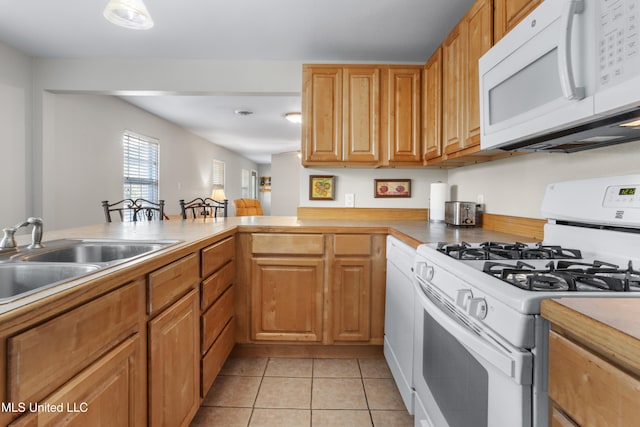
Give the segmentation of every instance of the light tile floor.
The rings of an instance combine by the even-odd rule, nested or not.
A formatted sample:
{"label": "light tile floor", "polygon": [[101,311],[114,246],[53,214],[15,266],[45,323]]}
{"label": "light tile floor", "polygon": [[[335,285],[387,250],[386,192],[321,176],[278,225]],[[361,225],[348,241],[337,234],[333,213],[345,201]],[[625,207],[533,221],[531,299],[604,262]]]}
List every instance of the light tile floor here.
{"label": "light tile floor", "polygon": [[385,359],[309,359],[273,358],[231,358],[226,362],[190,427],[211,427],[215,426],[232,427],[295,427],[299,426],[312,427],[348,426],[353,427],[367,426],[384,427],[413,427],[413,417],[407,413],[387,365]]}

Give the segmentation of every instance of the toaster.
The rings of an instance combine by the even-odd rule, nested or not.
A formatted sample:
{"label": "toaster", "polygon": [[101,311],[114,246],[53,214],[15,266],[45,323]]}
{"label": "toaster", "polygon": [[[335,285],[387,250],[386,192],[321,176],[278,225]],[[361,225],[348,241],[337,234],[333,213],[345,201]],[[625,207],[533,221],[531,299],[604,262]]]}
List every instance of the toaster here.
{"label": "toaster", "polygon": [[452,201],[448,202],[445,202],[445,223],[450,225],[459,226],[474,226],[477,224],[478,212],[478,205],[473,202]]}

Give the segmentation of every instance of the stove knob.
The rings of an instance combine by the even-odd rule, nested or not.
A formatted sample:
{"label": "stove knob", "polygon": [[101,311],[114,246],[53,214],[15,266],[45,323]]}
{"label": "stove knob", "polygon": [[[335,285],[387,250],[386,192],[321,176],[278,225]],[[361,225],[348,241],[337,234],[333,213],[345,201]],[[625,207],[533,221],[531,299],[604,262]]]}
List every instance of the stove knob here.
{"label": "stove knob", "polygon": [[416,266],[417,272],[417,276],[426,281],[431,281],[434,275],[434,269],[431,265],[430,267],[426,262],[418,262]]}
{"label": "stove knob", "polygon": [[460,289],[457,291],[456,300],[456,304],[460,307],[466,311],[469,305],[469,301],[473,299],[473,295],[471,290],[469,289]]}
{"label": "stove knob", "polygon": [[472,298],[469,303],[469,314],[473,317],[478,318],[476,319],[482,320],[486,318],[488,311],[488,306],[486,300],[483,298],[479,297],[477,298]]}

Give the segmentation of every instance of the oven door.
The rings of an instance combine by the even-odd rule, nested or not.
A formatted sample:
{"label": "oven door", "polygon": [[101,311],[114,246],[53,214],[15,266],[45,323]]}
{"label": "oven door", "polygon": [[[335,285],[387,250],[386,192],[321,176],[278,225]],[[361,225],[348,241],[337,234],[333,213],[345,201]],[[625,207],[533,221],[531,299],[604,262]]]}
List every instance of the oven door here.
{"label": "oven door", "polygon": [[515,348],[504,342],[499,342],[481,331],[473,330],[455,313],[456,309],[440,302],[436,298],[427,296],[423,287],[431,286],[416,279],[414,363],[414,384],[416,392],[416,410],[415,425],[421,427],[530,427],[532,422],[532,389],[533,357],[530,352]]}

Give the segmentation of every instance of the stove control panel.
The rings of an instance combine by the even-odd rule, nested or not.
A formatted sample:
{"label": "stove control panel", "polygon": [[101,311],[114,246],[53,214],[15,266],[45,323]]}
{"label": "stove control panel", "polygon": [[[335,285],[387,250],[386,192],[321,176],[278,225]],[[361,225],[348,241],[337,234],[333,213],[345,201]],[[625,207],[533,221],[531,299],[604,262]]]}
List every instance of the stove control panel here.
{"label": "stove control panel", "polygon": [[622,186],[608,186],[606,190],[605,197],[603,203],[603,207],[620,209],[627,208],[636,208],[640,209],[640,185],[637,186],[633,185],[624,185]]}

